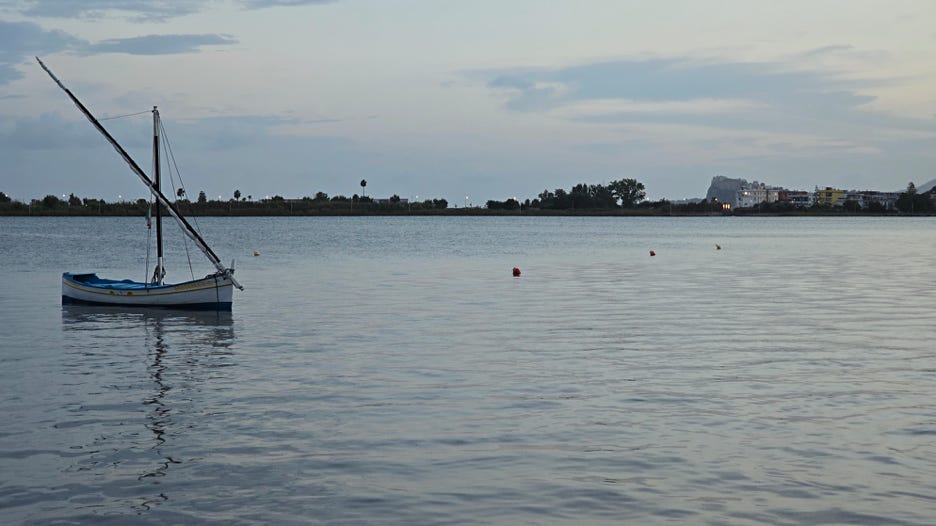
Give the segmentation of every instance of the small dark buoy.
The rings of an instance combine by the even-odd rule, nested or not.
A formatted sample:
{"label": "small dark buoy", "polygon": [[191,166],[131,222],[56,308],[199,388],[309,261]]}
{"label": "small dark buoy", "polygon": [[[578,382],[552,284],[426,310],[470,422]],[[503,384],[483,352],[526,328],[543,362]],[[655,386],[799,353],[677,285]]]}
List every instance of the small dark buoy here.
{"label": "small dark buoy", "polygon": [[514,277],[520,277],[521,275],[521,271],[519,268],[515,267],[512,269],[512,273]]}
{"label": "small dark buoy", "polygon": [[716,245],[716,250],[721,250],[721,246],[717,244]]}
{"label": "small dark buoy", "polygon": [[650,249],[650,253],[649,251],[651,257],[656,255],[655,251],[651,250]]}

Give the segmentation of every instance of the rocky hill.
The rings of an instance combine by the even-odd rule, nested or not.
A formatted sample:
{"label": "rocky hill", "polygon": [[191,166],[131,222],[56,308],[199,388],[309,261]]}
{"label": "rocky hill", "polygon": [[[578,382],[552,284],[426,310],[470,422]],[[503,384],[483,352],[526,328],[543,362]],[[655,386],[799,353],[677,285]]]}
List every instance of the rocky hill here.
{"label": "rocky hill", "polygon": [[738,191],[741,187],[747,184],[747,180],[743,179],[734,179],[723,176],[714,176],[706,195],[706,199],[710,201],[714,198],[721,202],[734,202]]}

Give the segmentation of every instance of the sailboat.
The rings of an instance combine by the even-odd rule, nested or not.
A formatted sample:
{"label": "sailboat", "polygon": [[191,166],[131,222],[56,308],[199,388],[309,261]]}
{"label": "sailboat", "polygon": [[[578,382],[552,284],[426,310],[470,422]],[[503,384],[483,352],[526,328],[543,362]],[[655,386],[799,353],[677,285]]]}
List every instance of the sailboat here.
{"label": "sailboat", "polygon": [[[217,255],[184,217],[176,206],[161,191],[159,152],[160,125],[158,108],[152,109],[154,130],[153,147],[154,162],[153,178],[148,177],[139,166],[91,113],[37,56],[39,64],[66,94],[91,123],[110,143],[131,169],[149,189],[156,203],[157,261],[152,280],[148,282],[139,282],[127,279],[117,280],[98,277],[96,273],[62,273],[62,304],[72,304],[189,309],[231,310],[233,302],[233,288],[244,290],[234,277],[233,261],[231,267],[225,267]],[[173,284],[165,282],[165,273],[162,231],[162,207],[173,217],[184,234],[188,236],[214,266],[217,271],[202,278]]]}

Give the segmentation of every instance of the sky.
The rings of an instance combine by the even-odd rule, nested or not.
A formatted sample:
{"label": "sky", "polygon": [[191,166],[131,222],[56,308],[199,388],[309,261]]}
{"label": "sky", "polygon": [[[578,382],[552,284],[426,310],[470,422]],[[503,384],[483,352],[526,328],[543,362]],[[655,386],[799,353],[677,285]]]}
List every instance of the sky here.
{"label": "sky", "polygon": [[468,0],[0,0],[0,191],[20,200],[65,194],[111,199],[148,197],[143,186],[35,61],[38,55],[148,171],[151,163],[151,115],[114,118],[158,107],[189,196],[231,197],[236,190],[255,199],[268,196],[352,195],[361,192],[360,180],[367,179],[367,196],[446,199],[451,205],[482,204],[488,199],[533,198],[542,191],[632,177],[644,183],[650,200],[703,197],[716,174],[802,190],[825,187],[895,191],[936,178],[936,2],[929,0]]}

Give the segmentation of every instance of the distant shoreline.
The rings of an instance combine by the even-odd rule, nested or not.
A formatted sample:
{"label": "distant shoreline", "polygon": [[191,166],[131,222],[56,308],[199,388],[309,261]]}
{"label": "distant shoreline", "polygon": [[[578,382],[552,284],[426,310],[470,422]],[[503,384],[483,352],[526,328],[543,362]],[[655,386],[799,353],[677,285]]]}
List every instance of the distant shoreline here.
{"label": "distant shoreline", "polygon": [[[706,217],[928,217],[936,214],[930,213],[902,213],[888,212],[878,213],[837,210],[821,211],[809,210],[782,212],[759,212],[755,211],[709,212],[669,211],[657,208],[606,210],[573,210],[525,209],[521,211],[513,210],[491,210],[480,208],[460,208],[425,210],[386,210],[357,212],[326,210],[311,211],[307,210],[292,211],[284,209],[244,209],[226,211],[212,210],[203,211],[184,210],[185,217],[395,217],[418,216],[443,217],[452,216],[501,217]],[[65,209],[41,210],[0,210],[0,217],[145,217],[139,210],[120,211],[116,210],[105,211]]]}

